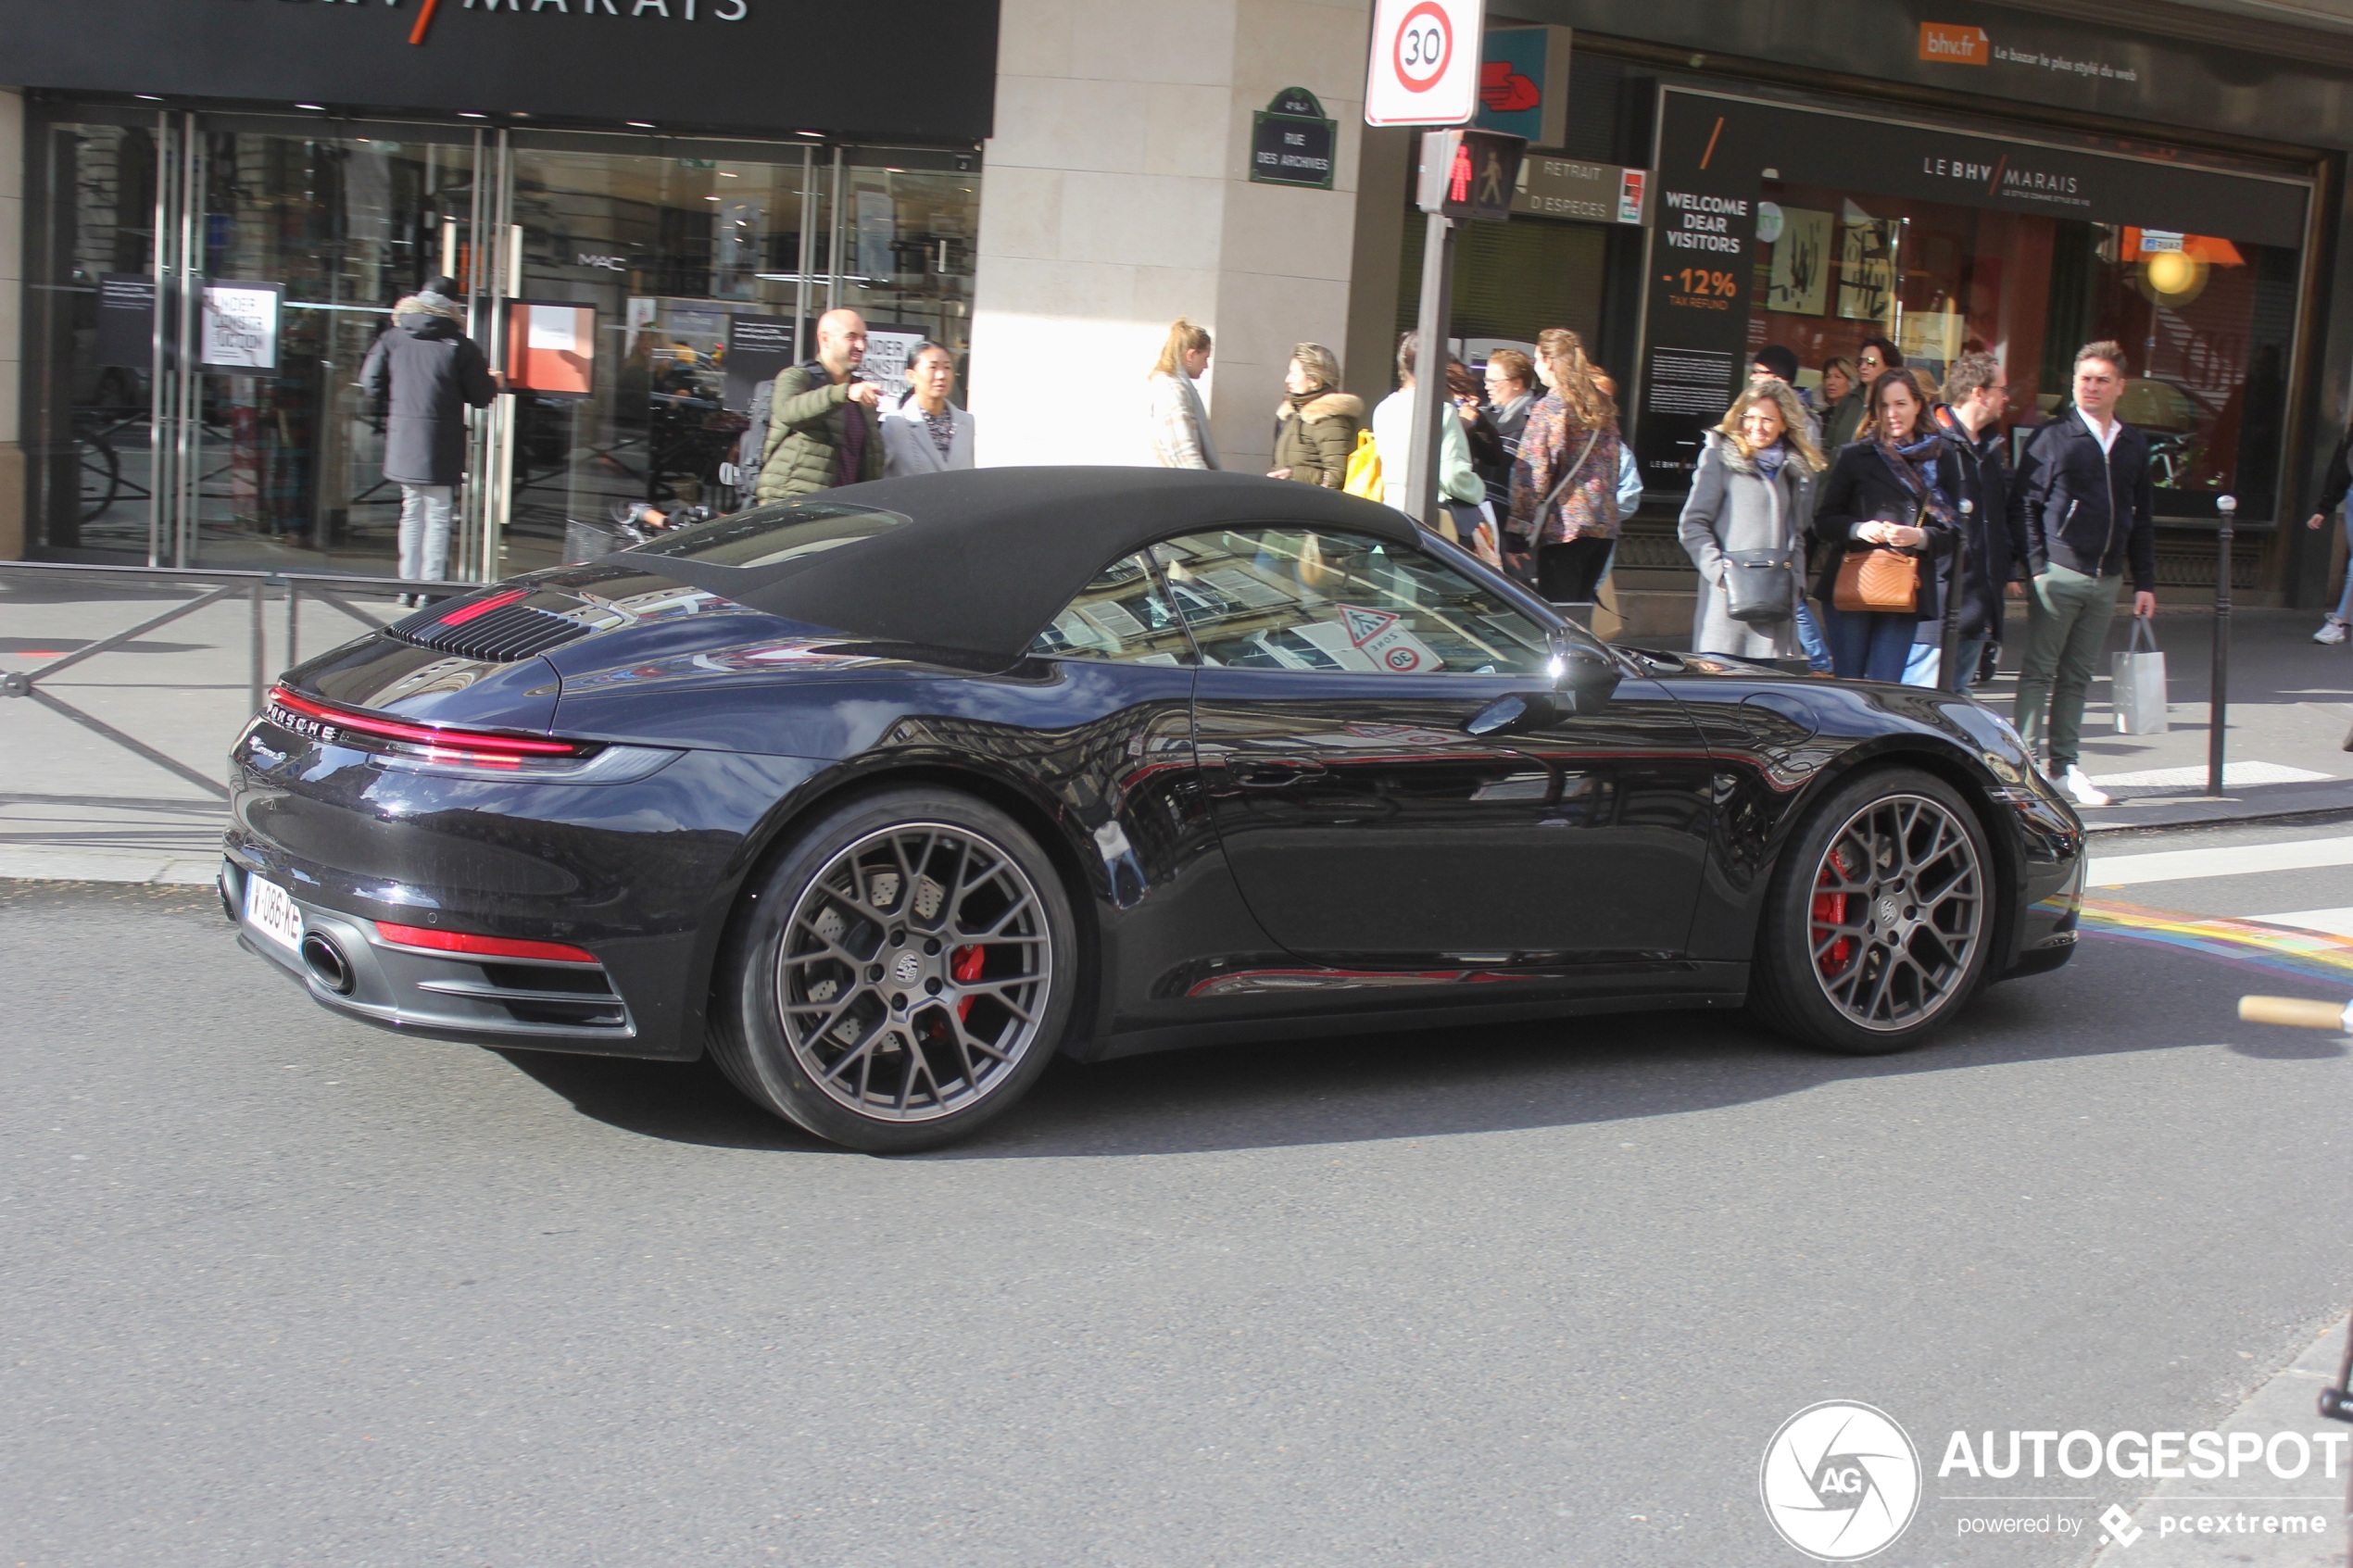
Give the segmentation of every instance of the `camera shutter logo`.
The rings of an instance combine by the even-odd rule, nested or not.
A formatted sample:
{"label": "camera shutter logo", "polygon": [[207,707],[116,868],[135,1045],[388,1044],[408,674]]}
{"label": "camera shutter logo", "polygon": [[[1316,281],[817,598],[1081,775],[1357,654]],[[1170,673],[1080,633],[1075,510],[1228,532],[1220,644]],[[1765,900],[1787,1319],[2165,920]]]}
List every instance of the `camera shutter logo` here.
{"label": "camera shutter logo", "polygon": [[1919,1502],[1921,1473],[1918,1451],[1900,1425],[1875,1407],[1845,1401],[1824,1401],[1802,1411],[1782,1424],[1767,1446],[1760,1474],[1760,1494],[1768,1518],[1784,1540],[1802,1553],[1824,1562],[1856,1562],[1876,1554],[1898,1538],[1912,1521]]}

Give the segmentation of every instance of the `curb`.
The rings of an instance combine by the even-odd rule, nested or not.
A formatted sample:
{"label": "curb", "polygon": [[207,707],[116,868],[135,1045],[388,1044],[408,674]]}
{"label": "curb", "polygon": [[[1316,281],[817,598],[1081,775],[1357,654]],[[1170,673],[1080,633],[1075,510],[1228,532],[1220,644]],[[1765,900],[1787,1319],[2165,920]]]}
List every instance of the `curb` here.
{"label": "curb", "polygon": [[2188,827],[2326,821],[2353,816],[2353,781],[2330,781],[2324,784],[2275,785],[2215,798],[2203,796],[2159,797],[2133,803],[2077,810],[2088,833],[2094,837]]}

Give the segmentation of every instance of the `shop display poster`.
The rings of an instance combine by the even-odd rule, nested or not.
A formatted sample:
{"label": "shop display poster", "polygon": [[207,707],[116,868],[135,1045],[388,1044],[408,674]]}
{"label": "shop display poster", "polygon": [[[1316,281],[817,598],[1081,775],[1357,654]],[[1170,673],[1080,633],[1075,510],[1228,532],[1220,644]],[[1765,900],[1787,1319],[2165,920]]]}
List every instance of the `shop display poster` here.
{"label": "shop display poster", "polygon": [[204,368],[273,372],[277,368],[283,285],[272,282],[224,282],[206,283],[202,292],[200,361]]}
{"label": "shop display poster", "polygon": [[730,410],[748,414],[759,386],[796,362],[797,330],[790,318],[736,313],[728,318],[724,402]]}
{"label": "shop display poster", "polygon": [[157,296],[156,279],[146,274],[102,273],[99,278],[94,350],[98,366],[150,369],[153,362]]}
{"label": "shop display poster", "polygon": [[1771,262],[1765,308],[1776,312],[1819,316],[1826,310],[1832,215],[1824,211],[1796,207],[1780,208],[1780,226]]}
{"label": "shop display poster", "polygon": [[510,390],[529,392],[545,396],[585,398],[592,390],[596,324],[595,307],[569,302],[536,302],[518,300],[509,304],[509,346],[507,378]]}

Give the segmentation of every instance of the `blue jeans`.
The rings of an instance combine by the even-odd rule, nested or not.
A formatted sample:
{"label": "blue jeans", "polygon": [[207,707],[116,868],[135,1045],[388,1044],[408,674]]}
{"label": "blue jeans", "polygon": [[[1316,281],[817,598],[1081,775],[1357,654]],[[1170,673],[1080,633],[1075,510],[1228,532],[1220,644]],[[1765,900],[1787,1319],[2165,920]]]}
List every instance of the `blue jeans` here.
{"label": "blue jeans", "polygon": [[[2353,621],[2353,557],[2349,557],[2344,591],[2333,615],[2339,621]],[[2346,532],[2349,546],[2353,546],[2353,499],[2349,499],[2340,508],[2339,516],[2341,524]]]}
{"label": "blue jeans", "polygon": [[1797,601],[1794,616],[1795,633],[1803,654],[1812,671],[1826,673],[1833,671],[1833,662],[1807,600],[1802,595]]}
{"label": "blue jeans", "polygon": [[1894,683],[1901,681],[1912,647],[1919,617],[1908,612],[1846,611],[1826,605],[1826,633],[1835,672],[1840,678],[1860,678]]}
{"label": "blue jeans", "polygon": [[1979,665],[1990,637],[1980,634],[1958,638],[1956,653],[1960,680],[1941,679],[1941,643],[1914,643],[1906,660],[1902,679],[1903,684],[1965,692],[1975,684]]}

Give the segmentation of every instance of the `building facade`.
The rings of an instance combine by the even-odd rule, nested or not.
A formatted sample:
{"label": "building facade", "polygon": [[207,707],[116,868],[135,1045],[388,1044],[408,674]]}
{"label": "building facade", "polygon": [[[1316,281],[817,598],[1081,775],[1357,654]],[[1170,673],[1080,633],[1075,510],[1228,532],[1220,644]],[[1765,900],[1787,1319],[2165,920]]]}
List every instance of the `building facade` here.
{"label": "building facade", "polygon": [[[477,576],[561,559],[569,528],[634,499],[735,502],[736,445],[758,381],[800,352],[817,311],[855,304],[876,330],[877,366],[925,337],[960,356],[984,463],[1149,461],[1140,384],[1172,318],[1190,317],[1216,334],[1205,392],[1227,467],[1265,467],[1291,345],[1328,344],[1367,403],[1389,392],[1396,335],[1415,313],[1422,229],[1409,199],[1416,138],[1360,124],[1369,0],[921,0],[875,16],[780,0],[120,0],[120,31],[98,37],[64,0],[19,0],[28,28],[0,117],[0,550],[40,557],[368,571],[387,567],[394,507],[355,371],[390,302],[434,270],[466,282],[477,337],[522,383],[477,422],[461,560]],[[1970,348],[2002,358],[2021,431],[2057,411],[2076,345],[2113,337],[2131,359],[2124,414],[2153,434],[2165,590],[2208,592],[2218,499],[2238,500],[2240,592],[2306,605],[2330,593],[2334,533],[2296,528],[2353,402],[2353,300],[2341,233],[2353,107],[2353,9],[2334,6],[1824,0],[1795,9],[1638,0],[1491,0],[1487,102],[1535,139],[1513,219],[1463,235],[1453,331],[1465,358],[1572,326],[1614,375],[1648,489],[1618,559],[1623,591],[1687,589],[1672,521],[1698,442],[1762,345],[1791,348],[1806,384],[1875,338],[1934,374]],[[1260,159],[1271,113],[1304,151],[1287,172]]]}

